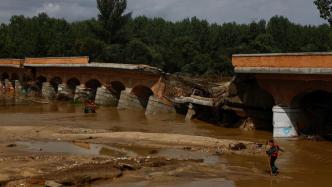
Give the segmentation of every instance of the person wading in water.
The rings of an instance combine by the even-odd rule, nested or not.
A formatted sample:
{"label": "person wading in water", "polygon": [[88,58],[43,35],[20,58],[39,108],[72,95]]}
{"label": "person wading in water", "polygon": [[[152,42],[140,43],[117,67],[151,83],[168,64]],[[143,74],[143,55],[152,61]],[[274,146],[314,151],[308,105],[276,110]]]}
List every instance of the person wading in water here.
{"label": "person wading in water", "polygon": [[279,151],[280,151],[284,152],[283,151],[277,144],[275,144],[274,140],[270,140],[269,139],[268,144],[270,147],[268,151],[266,151],[266,153],[269,157],[269,161],[271,172],[271,174],[275,176],[276,175],[280,172],[277,171],[280,170],[276,167],[275,163],[279,155]]}

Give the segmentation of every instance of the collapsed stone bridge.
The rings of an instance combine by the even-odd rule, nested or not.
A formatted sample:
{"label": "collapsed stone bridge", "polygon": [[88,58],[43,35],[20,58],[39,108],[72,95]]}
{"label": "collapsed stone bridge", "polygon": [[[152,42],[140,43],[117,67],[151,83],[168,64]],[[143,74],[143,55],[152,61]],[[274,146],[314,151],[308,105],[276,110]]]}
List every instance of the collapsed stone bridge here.
{"label": "collapsed stone bridge", "polygon": [[293,53],[289,54],[271,54],[245,55],[233,55],[233,63],[237,77],[236,83],[239,90],[241,99],[246,105],[267,110],[273,112],[273,118],[274,137],[291,137],[298,136],[299,133],[311,133],[317,135],[330,135],[332,131],[332,53]]}
{"label": "collapsed stone bridge", "polygon": [[31,86],[32,83],[40,89],[40,93],[44,98],[53,99],[57,97],[64,97],[74,99],[79,99],[88,95],[99,105],[111,106],[115,106],[121,109],[133,109],[146,110],[146,113],[175,112],[172,104],[164,97],[165,85],[163,81],[164,73],[160,70],[156,68],[144,65],[113,64],[99,63],[89,63],[88,57],[72,57],[68,58],[37,58],[15,59],[0,59],[0,72],[1,80],[5,81],[4,88],[14,87],[16,93],[27,95],[34,90]]}

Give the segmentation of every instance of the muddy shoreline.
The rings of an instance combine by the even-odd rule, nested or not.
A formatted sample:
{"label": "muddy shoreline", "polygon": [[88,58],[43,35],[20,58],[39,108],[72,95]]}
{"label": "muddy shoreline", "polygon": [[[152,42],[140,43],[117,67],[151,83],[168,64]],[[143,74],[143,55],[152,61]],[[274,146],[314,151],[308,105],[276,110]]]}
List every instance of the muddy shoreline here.
{"label": "muddy shoreline", "polygon": [[[176,134],[149,133],[135,132],[108,132],[105,130],[98,130],[78,128],[51,127],[27,126],[23,127],[17,126],[2,126],[0,129],[1,134],[6,135],[1,137],[1,143],[0,147],[1,153],[0,166],[4,169],[0,173],[0,183],[4,186],[14,186],[18,184],[31,185],[43,185],[48,181],[52,181],[67,186],[85,186],[101,180],[111,180],[125,176],[126,171],[135,171],[148,168],[152,168],[156,167],[160,168],[172,166],[178,168],[187,163],[195,165],[206,164],[204,160],[206,157],[213,156],[219,157],[224,154],[261,155],[263,148],[252,142],[247,141],[229,140],[225,140],[208,137]],[[64,143],[69,143],[87,150],[91,149],[91,145],[102,145],[105,153],[108,147],[114,147],[123,148],[118,153],[110,151],[108,154],[101,154],[101,149],[97,154],[93,155],[77,153],[63,152],[65,150]],[[181,158],[175,154],[171,156],[166,154],[158,154],[166,150],[173,152],[180,151]],[[32,148],[21,142],[26,142],[46,144],[44,147],[40,145]],[[57,151],[43,149],[50,147],[56,147],[57,144],[64,148]],[[129,150],[135,150],[135,155],[130,155],[125,152]],[[246,147],[235,147],[240,144]],[[48,146],[51,141],[54,144]],[[201,156],[192,157],[200,154]]]}

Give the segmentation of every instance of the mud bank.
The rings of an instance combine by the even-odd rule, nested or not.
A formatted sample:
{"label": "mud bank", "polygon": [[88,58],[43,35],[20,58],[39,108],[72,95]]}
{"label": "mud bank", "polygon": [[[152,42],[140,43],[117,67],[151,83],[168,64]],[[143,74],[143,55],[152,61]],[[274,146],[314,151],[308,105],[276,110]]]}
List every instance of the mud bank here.
{"label": "mud bank", "polygon": [[[24,127],[12,126],[1,126],[0,133],[2,134],[0,148],[0,168],[0,181],[3,186],[16,186],[22,184],[26,186],[34,186],[38,185],[43,186],[47,183],[59,184],[66,186],[85,186],[104,181],[110,182],[117,179],[127,177],[127,171],[139,177],[155,175],[158,169],[159,175],[165,176],[180,174],[182,170],[176,170],[191,165],[195,171],[200,167],[208,167],[217,163],[222,163],[222,155],[234,153],[250,155],[258,155],[262,153],[263,148],[251,141],[226,140],[208,137],[176,134],[132,132],[112,132],[105,130],[97,130],[81,128],[71,128],[56,126],[51,127],[29,126]],[[151,174],[140,174],[141,170],[146,171]]]}

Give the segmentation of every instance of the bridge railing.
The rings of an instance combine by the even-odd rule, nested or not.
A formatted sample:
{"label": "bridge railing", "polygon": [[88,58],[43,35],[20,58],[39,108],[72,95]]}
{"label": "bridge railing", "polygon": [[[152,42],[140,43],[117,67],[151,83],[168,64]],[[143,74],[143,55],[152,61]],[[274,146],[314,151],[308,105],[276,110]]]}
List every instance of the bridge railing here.
{"label": "bridge railing", "polygon": [[247,54],[233,55],[232,62],[235,68],[332,68],[332,53],[276,53],[274,54]]}
{"label": "bridge railing", "polygon": [[0,59],[0,66],[15,67],[19,67],[23,66],[24,62],[24,59]]}
{"label": "bridge railing", "polygon": [[25,64],[88,64],[89,62],[89,57],[85,56],[81,56],[79,57],[56,57],[38,58],[25,58]]}

